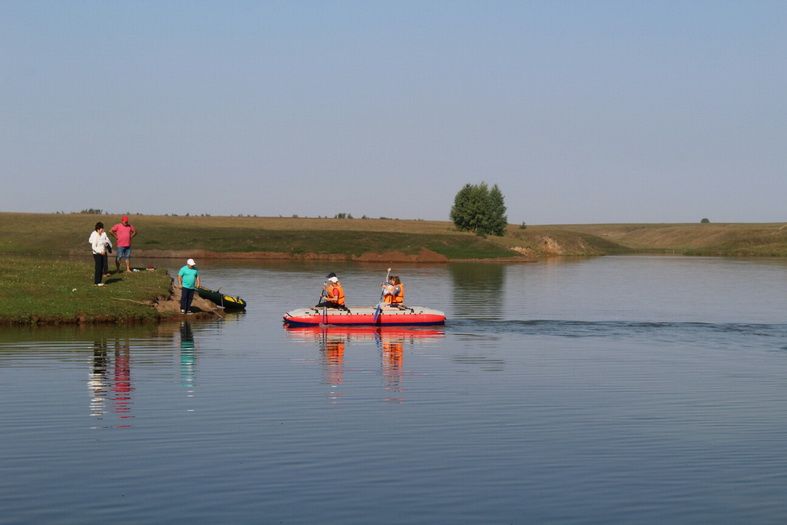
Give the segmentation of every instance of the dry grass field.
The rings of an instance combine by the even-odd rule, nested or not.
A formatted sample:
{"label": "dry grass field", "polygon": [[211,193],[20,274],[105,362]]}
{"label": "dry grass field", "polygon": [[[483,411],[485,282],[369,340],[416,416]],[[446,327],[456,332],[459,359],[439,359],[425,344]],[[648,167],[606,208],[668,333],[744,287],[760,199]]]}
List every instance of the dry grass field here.
{"label": "dry grass field", "polygon": [[548,226],[542,227],[552,230],[558,229],[567,232],[588,234],[626,247],[636,252],[663,253],[672,253],[688,255],[727,256],[760,256],[783,257],[787,256],[787,223],[717,223],[697,224],[607,224]]}
{"label": "dry grass field", "polygon": [[[356,258],[370,255],[398,253],[413,257],[426,251],[437,255],[432,260],[528,258],[558,255],[598,255],[636,253],[670,253],[691,255],[742,256],[787,256],[787,224],[622,224],[509,226],[504,237],[482,237],[466,232],[458,232],[450,222],[388,219],[334,219],[275,217],[165,216],[131,215],[131,221],[141,232],[134,241],[134,251],[139,254],[180,254],[194,252],[255,257],[272,254],[282,257],[330,256]],[[88,254],[87,239],[96,221],[102,220],[108,228],[120,220],[118,215],[0,213],[0,254],[61,256]]]}

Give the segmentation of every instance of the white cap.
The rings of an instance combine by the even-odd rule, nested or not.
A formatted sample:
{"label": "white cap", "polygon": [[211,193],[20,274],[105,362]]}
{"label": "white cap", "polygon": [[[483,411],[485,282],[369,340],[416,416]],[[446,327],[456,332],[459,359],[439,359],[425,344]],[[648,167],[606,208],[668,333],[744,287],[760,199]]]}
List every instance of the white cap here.
{"label": "white cap", "polygon": [[188,266],[196,266],[196,262],[191,258],[190,258],[186,261]]}
{"label": "white cap", "polygon": [[338,282],[338,278],[334,276],[335,277],[330,277],[328,280],[334,283]]}

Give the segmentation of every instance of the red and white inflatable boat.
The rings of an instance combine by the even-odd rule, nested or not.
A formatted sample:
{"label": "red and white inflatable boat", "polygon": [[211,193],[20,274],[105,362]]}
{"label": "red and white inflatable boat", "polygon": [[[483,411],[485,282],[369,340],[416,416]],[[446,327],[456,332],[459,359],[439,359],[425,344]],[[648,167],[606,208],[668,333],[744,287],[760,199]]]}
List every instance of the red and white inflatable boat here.
{"label": "red and white inflatable boat", "polygon": [[347,326],[386,326],[407,325],[411,326],[422,325],[444,325],[446,318],[444,312],[420,306],[409,307],[375,306],[351,307],[345,310],[335,308],[313,307],[296,309],[285,313],[283,317],[284,323],[288,326],[307,326],[324,325]]}

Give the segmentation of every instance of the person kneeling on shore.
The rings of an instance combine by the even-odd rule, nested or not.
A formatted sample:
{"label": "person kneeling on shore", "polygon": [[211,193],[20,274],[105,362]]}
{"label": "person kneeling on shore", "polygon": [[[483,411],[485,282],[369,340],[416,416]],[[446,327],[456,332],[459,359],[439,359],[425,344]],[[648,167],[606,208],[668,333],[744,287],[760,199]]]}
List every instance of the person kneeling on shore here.
{"label": "person kneeling on shore", "polygon": [[197,270],[195,260],[190,258],[184,266],[178,271],[178,283],[181,288],[181,314],[191,314],[190,310],[196,288],[201,288],[201,281],[198,269]]}
{"label": "person kneeling on shore", "polygon": [[323,289],[320,296],[320,302],[315,306],[320,307],[325,307],[336,308],[348,311],[350,310],[345,305],[345,295],[344,290],[335,273],[331,272],[327,277],[328,280],[323,284]]}

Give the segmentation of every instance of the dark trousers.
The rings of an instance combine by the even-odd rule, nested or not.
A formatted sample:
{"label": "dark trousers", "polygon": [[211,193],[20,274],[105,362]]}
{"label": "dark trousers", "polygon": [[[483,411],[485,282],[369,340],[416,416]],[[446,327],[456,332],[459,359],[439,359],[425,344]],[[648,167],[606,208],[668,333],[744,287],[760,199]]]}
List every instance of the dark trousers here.
{"label": "dark trousers", "polygon": [[181,310],[188,312],[190,309],[193,298],[194,297],[195,289],[181,288]]}
{"label": "dark trousers", "polygon": [[105,256],[102,254],[97,254],[93,254],[95,268],[94,269],[94,284],[101,284],[104,265]]}
{"label": "dark trousers", "polygon": [[328,302],[323,300],[318,303],[315,307],[323,307],[334,308],[350,312],[349,308],[345,305],[341,305],[337,303],[333,302]]}

